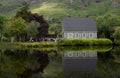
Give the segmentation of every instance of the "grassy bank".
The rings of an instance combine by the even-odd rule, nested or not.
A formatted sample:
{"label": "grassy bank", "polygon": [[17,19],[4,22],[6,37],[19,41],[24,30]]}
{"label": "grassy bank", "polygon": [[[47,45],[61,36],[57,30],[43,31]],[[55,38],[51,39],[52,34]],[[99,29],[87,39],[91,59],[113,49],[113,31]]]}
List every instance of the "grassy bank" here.
{"label": "grassy bank", "polygon": [[0,49],[16,49],[21,47],[19,46],[17,46],[16,43],[6,42],[0,42]]}
{"label": "grassy bank", "polygon": [[12,49],[19,48],[53,48],[54,47],[55,49],[56,46],[56,42],[33,42],[35,43],[27,42],[12,42],[14,43],[8,42],[0,42],[0,49],[5,49],[3,48],[7,49],[11,49],[14,48]]}
{"label": "grassy bank", "polygon": [[73,39],[69,39],[63,38],[65,39],[62,38],[57,40],[58,46],[109,46],[110,45],[111,46],[112,45],[112,41],[108,39],[104,38],[96,39],[77,39],[79,38]]}
{"label": "grassy bank", "polygon": [[32,43],[28,42],[19,42],[21,43],[16,43],[16,45],[17,45],[24,48],[35,48],[48,47],[56,47],[56,42],[36,42]]}
{"label": "grassy bank", "polygon": [[15,43],[7,42],[1,42],[0,44],[0,48],[42,48],[45,47],[43,48],[48,47],[52,47],[56,48],[54,47],[65,46],[107,46],[112,45],[112,41],[108,39],[58,39],[57,42],[32,42],[34,43],[30,42],[13,42]]}

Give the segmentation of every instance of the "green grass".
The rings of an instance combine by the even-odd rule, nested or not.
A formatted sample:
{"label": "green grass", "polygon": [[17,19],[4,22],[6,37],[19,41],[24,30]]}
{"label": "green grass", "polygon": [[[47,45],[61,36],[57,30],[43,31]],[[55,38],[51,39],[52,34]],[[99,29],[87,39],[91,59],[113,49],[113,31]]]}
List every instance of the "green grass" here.
{"label": "green grass", "polygon": [[20,48],[20,46],[17,46],[16,43],[4,42],[0,42],[0,49],[13,49]]}
{"label": "green grass", "polygon": [[12,42],[14,43],[6,42],[2,42],[1,41],[0,46],[1,50],[3,48],[47,48],[45,47],[52,48],[56,48],[60,46],[106,46],[110,45],[111,46],[112,45],[112,41],[108,39],[58,39],[57,42],[32,42],[34,43],[30,42]]}
{"label": "green grass", "polygon": [[77,38],[73,39],[69,39],[66,38],[62,39],[58,39],[57,44],[59,46],[106,46],[110,45],[111,46],[112,45],[112,41],[108,39],[104,38],[96,39],[79,39]]}
{"label": "green grass", "polygon": [[1,42],[0,45],[0,49],[34,49],[43,50],[47,50],[56,49],[57,45],[56,47],[56,42],[33,42],[35,43],[27,42],[12,42],[14,43],[8,42]]}
{"label": "green grass", "polygon": [[29,49],[35,50],[46,51],[55,50],[59,53],[66,52],[72,52],[70,51],[75,52],[81,52],[82,51],[91,52],[95,51],[93,52],[106,52],[111,50],[112,48],[112,46],[59,46],[58,47],[57,42],[36,42],[32,43],[28,42],[16,42],[12,43],[8,42],[1,42],[0,45],[0,50],[4,50],[8,49],[12,50],[16,49],[25,50],[31,50]]}
{"label": "green grass", "polygon": [[17,45],[24,48],[34,48],[47,47],[56,47],[56,42],[32,42],[34,43],[26,42],[21,42],[19,43],[19,42],[15,44]]}
{"label": "green grass", "polygon": [[51,49],[57,50],[61,52],[61,51],[65,52],[63,51],[85,51],[83,50],[88,51],[100,51],[104,52],[102,51],[107,51],[111,49],[113,47],[111,46],[107,46],[112,44],[112,43],[110,40],[106,39],[58,39],[58,42],[32,42],[34,43],[30,42],[12,42],[14,43],[6,42],[1,42],[0,45],[0,49],[31,49],[46,50],[53,50]]}
{"label": "green grass", "polygon": [[47,18],[52,17],[50,16],[58,18],[59,17],[60,19],[60,17],[65,15],[68,13],[64,10],[66,9],[61,7],[60,8],[59,3],[51,3],[43,2],[40,6],[31,10],[33,13],[39,13],[43,15]]}

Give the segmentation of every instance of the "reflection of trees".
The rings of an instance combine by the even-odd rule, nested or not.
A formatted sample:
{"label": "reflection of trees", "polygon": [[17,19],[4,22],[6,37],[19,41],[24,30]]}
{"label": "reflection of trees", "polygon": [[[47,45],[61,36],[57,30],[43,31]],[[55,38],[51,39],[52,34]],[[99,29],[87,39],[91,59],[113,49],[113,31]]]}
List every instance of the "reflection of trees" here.
{"label": "reflection of trees", "polygon": [[34,55],[36,59],[38,64],[39,64],[39,66],[34,68],[35,69],[33,69],[26,67],[25,71],[21,74],[19,74],[20,78],[29,78],[33,75],[31,74],[35,74],[41,72],[43,73],[45,71],[43,71],[45,67],[49,64],[48,53],[43,51],[35,50],[34,49],[33,57]]}
{"label": "reflection of trees", "polygon": [[[30,77],[35,78],[113,78],[113,75],[119,74],[120,72],[120,59],[119,61],[120,55],[120,48],[115,48],[111,51],[107,52],[101,52],[96,54],[98,54],[97,64],[96,70],[92,72],[73,72],[69,73],[63,72],[62,63],[61,59],[62,52],[57,55],[57,53],[55,50],[48,51],[30,50],[6,50],[4,51],[0,50],[0,59],[1,57],[0,64],[0,78],[32,78]],[[9,75],[10,74],[13,76],[9,77]],[[56,54],[57,56],[58,57],[54,57]],[[40,74],[43,73],[45,74]],[[38,76],[40,77],[35,77]],[[49,58],[48,56],[49,54]],[[49,61],[50,59],[50,63]]]}
{"label": "reflection of trees", "polygon": [[[19,53],[19,52],[17,52],[17,50],[16,50],[16,53],[14,51],[11,50],[5,50],[4,52],[1,53],[0,70],[1,72],[5,73],[5,75],[4,75],[5,77],[4,78],[7,76],[6,74],[9,72],[16,72],[16,73],[22,73],[24,71],[25,65],[23,64],[23,58],[20,59],[18,59],[17,56],[15,57],[16,53]],[[22,53],[21,54],[22,54]],[[15,59],[16,58],[16,59]]]}
{"label": "reflection of trees", "polygon": [[120,63],[120,47],[114,47],[114,49],[110,52],[112,53],[114,57],[116,62]]}
{"label": "reflection of trees", "polygon": [[114,58],[111,52],[109,51],[107,52],[105,52],[101,53],[103,52],[98,52],[98,58],[103,61],[107,61],[113,59],[114,59]]}
{"label": "reflection of trees", "polygon": [[102,53],[98,53],[98,57],[99,55],[98,59],[97,68],[99,71],[99,72],[103,74],[104,77],[106,74],[107,78],[108,76],[112,76],[110,78],[114,76],[116,72],[117,73],[120,73],[120,66],[119,68],[120,64],[120,61],[119,63],[115,61],[117,60],[116,57],[117,56],[119,55],[115,53],[114,54],[112,50],[112,52],[110,51],[108,52]]}
{"label": "reflection of trees", "polygon": [[5,72],[3,73],[7,72],[6,73],[10,71],[11,72],[13,72],[17,74],[19,78],[31,78],[32,75],[39,73],[39,72],[44,73],[45,66],[46,68],[49,63],[49,60],[48,53],[50,53],[50,51],[44,51],[36,50],[32,50],[32,52],[30,52],[27,50],[12,50],[14,51],[10,50],[6,50],[6,52],[5,50],[1,57],[2,59],[2,61],[0,63],[0,69],[1,67],[0,71]]}

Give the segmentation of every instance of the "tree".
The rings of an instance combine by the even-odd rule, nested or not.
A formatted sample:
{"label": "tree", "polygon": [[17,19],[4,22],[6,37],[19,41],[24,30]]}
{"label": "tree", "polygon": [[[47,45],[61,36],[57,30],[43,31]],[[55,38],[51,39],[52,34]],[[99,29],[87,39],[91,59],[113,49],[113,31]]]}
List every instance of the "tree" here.
{"label": "tree", "polygon": [[115,25],[116,26],[120,25],[120,17],[116,15],[110,14],[106,14],[102,16],[98,16],[96,19],[97,26],[98,30],[98,37],[102,37],[111,38],[112,34],[112,29]]}
{"label": "tree", "polygon": [[3,29],[7,20],[7,17],[5,15],[1,14],[0,15],[0,40],[1,42],[2,38]]}
{"label": "tree", "polygon": [[18,42],[20,40],[21,36],[25,31],[25,29],[27,25],[26,21],[20,17],[16,17],[18,18],[14,18],[9,21],[8,22],[6,27],[6,31],[7,31],[9,35],[15,37],[17,40]]}
{"label": "tree", "polygon": [[26,2],[24,2],[20,10],[20,11],[17,12],[16,17],[21,17],[29,23],[32,21],[35,21],[39,23],[38,32],[38,34],[36,35],[39,39],[40,36],[41,38],[47,36],[48,32],[48,30],[49,26],[47,22],[43,17],[43,15],[38,15],[37,13],[33,14],[29,11],[29,4]]}
{"label": "tree", "polygon": [[29,6],[31,5],[26,2],[23,2],[21,8],[20,6],[20,11],[19,11],[16,13],[16,17],[21,17],[25,20],[27,21],[25,22],[30,22],[31,20],[31,12],[29,10]]}
{"label": "tree", "polygon": [[61,32],[61,28],[60,24],[56,23],[52,23],[50,27],[50,32],[53,33],[58,37],[59,36]]}
{"label": "tree", "polygon": [[116,26],[118,27],[115,27],[114,31],[113,36],[115,39],[114,41],[116,42],[120,42],[120,26]]}
{"label": "tree", "polygon": [[31,38],[32,39],[36,37],[36,34],[38,34],[38,32],[37,28],[39,27],[39,23],[34,21],[30,21],[32,22],[28,23],[28,25],[27,25],[25,30],[26,30],[27,35],[29,38],[31,42]]}

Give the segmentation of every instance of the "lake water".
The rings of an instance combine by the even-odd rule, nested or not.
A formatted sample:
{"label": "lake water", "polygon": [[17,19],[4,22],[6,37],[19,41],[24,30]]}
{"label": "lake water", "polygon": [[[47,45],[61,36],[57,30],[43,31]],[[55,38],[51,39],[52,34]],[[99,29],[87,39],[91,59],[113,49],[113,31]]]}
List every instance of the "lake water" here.
{"label": "lake water", "polygon": [[103,52],[99,50],[88,50],[84,49],[80,50],[72,50],[71,48],[67,48],[71,50],[64,50],[62,49],[61,51],[57,49],[51,49],[47,50],[39,49],[22,49],[24,50],[18,49],[1,49],[0,52],[0,78],[120,78],[120,48],[118,47],[114,47],[114,49],[110,49]]}

